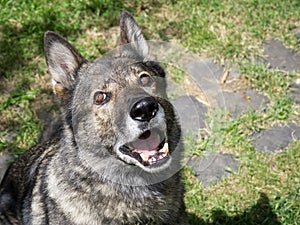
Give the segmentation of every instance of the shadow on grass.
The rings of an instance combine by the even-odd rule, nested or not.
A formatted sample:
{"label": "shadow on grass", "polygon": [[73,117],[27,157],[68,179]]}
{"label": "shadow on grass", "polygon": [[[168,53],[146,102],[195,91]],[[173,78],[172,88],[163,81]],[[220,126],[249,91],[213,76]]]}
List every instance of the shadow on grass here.
{"label": "shadow on grass", "polygon": [[269,202],[269,199],[265,193],[261,193],[260,198],[257,202],[251,209],[244,212],[243,214],[235,216],[228,216],[225,212],[221,210],[217,210],[213,211],[211,222],[207,222],[199,218],[193,214],[189,214],[191,224],[196,225],[282,225],[277,219],[276,214],[273,212]]}
{"label": "shadow on grass", "polygon": [[[56,21],[60,19],[55,16],[51,18],[46,18],[46,15],[42,20],[42,22],[33,21],[29,21],[22,24],[18,24],[14,26],[10,24],[4,24],[0,27],[0,31],[2,34],[0,41],[0,61],[1,59],[0,77],[14,76],[13,71],[23,69],[28,65],[29,60],[32,60],[38,54],[43,54],[43,35],[45,31],[50,30],[54,30]],[[62,27],[55,30],[71,32],[71,30],[66,28],[66,30]]]}
{"label": "shadow on grass", "polygon": [[[93,25],[100,23],[100,26],[109,27],[118,24],[119,20],[119,15],[124,6],[123,1],[113,1],[108,4],[104,1],[91,0],[69,5],[64,4],[54,7],[50,5],[41,7],[39,6],[38,1],[33,1],[32,5],[37,7],[36,11],[29,6],[13,4],[8,3],[3,10],[9,11],[8,7],[17,7],[21,8],[8,18],[8,16],[0,17],[1,24],[0,27],[0,77],[15,76],[13,71],[23,69],[27,66],[29,61],[33,59],[38,55],[43,55],[43,36],[45,31],[50,30],[55,31],[65,37],[76,36],[81,32],[82,23],[85,23],[86,29]],[[76,14],[71,11],[79,11],[82,13]],[[20,19],[21,15],[25,18]],[[116,11],[115,8],[121,9]],[[19,11],[23,8],[23,12]]]}

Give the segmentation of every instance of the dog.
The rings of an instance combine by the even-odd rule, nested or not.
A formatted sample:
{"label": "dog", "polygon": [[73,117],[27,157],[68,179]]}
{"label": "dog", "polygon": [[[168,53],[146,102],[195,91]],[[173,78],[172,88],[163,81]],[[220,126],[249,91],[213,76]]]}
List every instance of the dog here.
{"label": "dog", "polygon": [[128,12],[122,11],[120,22],[120,34],[118,46],[114,52],[108,56],[90,63],[66,39],[51,31],[46,32],[44,36],[44,47],[47,65],[52,78],[53,90],[60,106],[63,119],[63,129],[53,138],[32,148],[19,157],[9,168],[0,186],[0,224],[86,224],[91,225],[112,224],[156,224],[181,225],[188,224],[188,218],[183,200],[184,188],[180,172],[183,147],[181,140],[181,130],[173,107],[167,97],[165,71],[149,54],[149,47],[137,23]]}

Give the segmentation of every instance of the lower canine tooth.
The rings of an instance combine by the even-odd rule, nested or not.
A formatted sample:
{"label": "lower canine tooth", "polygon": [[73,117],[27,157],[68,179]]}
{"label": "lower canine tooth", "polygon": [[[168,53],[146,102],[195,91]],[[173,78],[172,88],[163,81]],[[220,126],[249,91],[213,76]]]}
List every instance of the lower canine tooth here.
{"label": "lower canine tooth", "polygon": [[143,160],[144,161],[148,161],[149,157],[149,155],[148,154],[140,153],[140,155]]}
{"label": "lower canine tooth", "polygon": [[170,151],[169,150],[168,143],[165,143],[163,147],[159,152],[162,152],[166,154]]}

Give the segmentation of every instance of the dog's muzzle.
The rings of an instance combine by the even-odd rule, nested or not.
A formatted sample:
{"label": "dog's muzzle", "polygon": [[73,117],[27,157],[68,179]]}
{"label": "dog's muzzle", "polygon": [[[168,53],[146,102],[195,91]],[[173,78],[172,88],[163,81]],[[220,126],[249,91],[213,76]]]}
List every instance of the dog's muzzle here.
{"label": "dog's muzzle", "polygon": [[155,98],[151,96],[138,96],[132,101],[129,113],[129,120],[127,120],[127,125],[129,134],[124,134],[125,137],[128,137],[128,142],[122,144],[118,150],[120,158],[127,163],[136,165],[147,171],[153,172],[162,170],[170,164],[171,158],[169,148],[165,121],[164,118],[164,111],[163,109]]}

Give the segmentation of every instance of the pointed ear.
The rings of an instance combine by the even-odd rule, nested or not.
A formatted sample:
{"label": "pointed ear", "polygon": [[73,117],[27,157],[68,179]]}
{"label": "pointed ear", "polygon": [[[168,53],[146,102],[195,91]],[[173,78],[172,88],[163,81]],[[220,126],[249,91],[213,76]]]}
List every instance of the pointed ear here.
{"label": "pointed ear", "polygon": [[77,76],[76,72],[82,63],[87,62],[87,60],[77,51],[75,47],[71,45],[68,41],[56,33],[49,31],[44,34],[44,48],[48,69],[52,77],[53,90],[60,100],[66,99],[68,93],[72,90],[76,80]]}
{"label": "pointed ear", "polygon": [[141,56],[146,57],[147,57],[149,52],[149,48],[141,30],[136,22],[130,14],[129,12],[125,11],[124,10],[121,14],[120,23],[120,38],[119,45],[123,45],[130,44]]}

